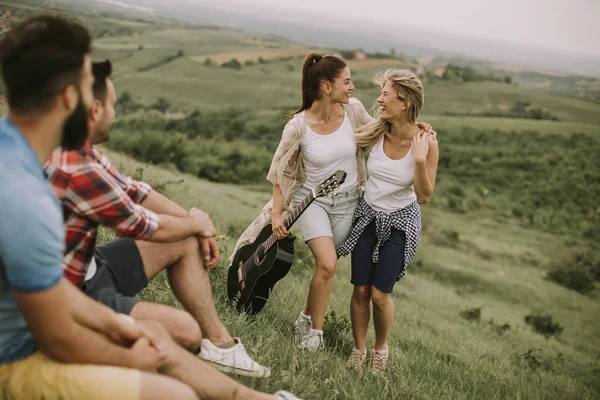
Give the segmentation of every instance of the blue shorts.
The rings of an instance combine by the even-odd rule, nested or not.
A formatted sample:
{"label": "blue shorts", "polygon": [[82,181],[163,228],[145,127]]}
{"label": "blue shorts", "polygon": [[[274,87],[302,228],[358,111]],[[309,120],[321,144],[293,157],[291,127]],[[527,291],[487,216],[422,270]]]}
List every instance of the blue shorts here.
{"label": "blue shorts", "polygon": [[361,235],[351,254],[351,262],[352,268],[351,279],[351,283],[356,286],[372,286],[384,293],[392,293],[395,284],[404,266],[404,258],[406,239],[404,231],[398,230],[392,227],[391,236],[380,248],[378,263],[373,263],[372,259],[374,250],[377,242],[376,227],[376,222],[372,221],[364,230]]}

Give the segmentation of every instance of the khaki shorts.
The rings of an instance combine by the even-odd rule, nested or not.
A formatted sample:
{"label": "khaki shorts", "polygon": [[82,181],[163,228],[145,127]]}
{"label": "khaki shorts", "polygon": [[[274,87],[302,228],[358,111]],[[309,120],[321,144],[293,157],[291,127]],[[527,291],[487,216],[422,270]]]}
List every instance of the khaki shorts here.
{"label": "khaki shorts", "polygon": [[141,372],[136,370],[117,367],[92,365],[64,364],[56,362],[48,358],[39,351],[26,358],[10,363],[0,365],[0,398],[27,400],[105,400],[109,399],[122,400],[139,400],[141,388]]}
{"label": "khaki shorts", "polygon": [[[359,199],[359,192],[357,187],[342,191],[337,191],[325,197],[317,198],[304,212],[298,220],[298,224],[302,232],[305,242],[318,237],[323,237],[327,236],[332,237],[336,245],[343,242],[348,238],[352,224],[353,215]],[[293,201],[294,206],[298,205],[310,192],[307,188],[301,187],[295,195]]]}

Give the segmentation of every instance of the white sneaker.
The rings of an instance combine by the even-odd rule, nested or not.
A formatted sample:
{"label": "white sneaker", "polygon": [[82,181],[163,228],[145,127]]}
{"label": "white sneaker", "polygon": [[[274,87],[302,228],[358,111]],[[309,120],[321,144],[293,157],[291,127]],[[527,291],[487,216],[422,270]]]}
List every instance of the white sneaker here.
{"label": "white sneaker", "polygon": [[200,357],[205,361],[209,363],[217,369],[223,372],[252,377],[259,377],[264,378],[269,377],[271,372],[268,368],[262,366],[250,358],[239,338],[233,338],[236,344],[232,347],[227,349],[223,349],[216,346],[208,339],[202,339],[201,344],[201,350]]}
{"label": "white sneaker", "polygon": [[300,348],[305,349],[312,351],[323,350],[324,346],[323,331],[319,330],[311,329],[309,333],[303,337],[299,345]]}
{"label": "white sneaker", "polygon": [[306,316],[303,312],[301,312],[294,324],[295,329],[296,341],[299,342],[306,336],[309,334],[312,328],[312,320],[310,316]]}
{"label": "white sneaker", "polygon": [[286,391],[280,390],[274,394],[276,400],[303,400]]}

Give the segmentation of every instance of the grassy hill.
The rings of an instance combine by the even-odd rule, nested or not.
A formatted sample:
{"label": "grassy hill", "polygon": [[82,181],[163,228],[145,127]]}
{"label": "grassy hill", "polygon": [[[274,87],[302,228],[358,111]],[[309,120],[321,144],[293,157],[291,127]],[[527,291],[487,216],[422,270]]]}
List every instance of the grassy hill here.
{"label": "grassy hill", "polygon": [[[231,106],[261,110],[276,107],[294,109],[299,100],[299,85],[302,56],[313,50],[323,53],[335,51],[331,49],[314,49],[283,41],[275,42],[247,32],[226,30],[189,28],[185,29],[167,29],[140,34],[136,36],[101,38],[96,43],[96,58],[110,57],[117,60],[116,82],[121,91],[126,90],[142,103],[151,103],[159,97],[168,98],[175,106],[187,109],[217,109]],[[562,95],[548,93],[540,89],[526,89],[513,85],[494,82],[473,82],[462,84],[437,82],[426,85],[426,105],[424,111],[426,115],[464,114],[475,115],[488,111],[509,109],[519,102],[526,102],[549,111],[560,120],[594,124],[600,124],[599,103]],[[371,82],[376,72],[390,68],[407,68],[411,65],[401,60],[381,59],[349,61],[357,89],[354,94],[366,105],[372,105],[380,90]],[[241,69],[224,68],[219,65],[236,58],[242,64]],[[208,59],[214,62],[210,66],[204,62]]]}
{"label": "grassy hill", "polygon": [[[273,368],[274,376],[266,381],[243,379],[250,386],[269,391],[283,386],[308,399],[474,399],[593,399],[600,395],[598,381],[600,344],[598,315],[600,306],[596,297],[585,296],[545,279],[547,271],[563,258],[568,238],[527,229],[489,217],[456,214],[424,206],[425,234],[417,258],[409,267],[407,277],[398,284],[393,295],[396,306],[396,318],[390,341],[391,356],[388,373],[384,377],[360,376],[345,369],[344,362],[352,342],[348,314],[351,286],[349,282],[349,259],[342,259],[336,274],[326,328],[328,348],[324,353],[308,354],[292,346],[293,322],[303,305],[313,266],[306,244],[296,243],[297,256],[290,275],[279,283],[264,311],[254,318],[238,315],[226,302],[226,263],[222,262],[211,275],[218,310],[231,332],[242,337],[253,355],[261,362]],[[223,236],[219,242],[224,258],[228,257],[238,235],[269,198],[268,192],[215,183],[141,164],[117,153],[107,152],[114,161],[132,174],[142,167],[142,177],[156,185],[185,207],[197,206],[209,212]],[[525,323],[525,316],[539,313],[547,314],[564,329],[558,337],[545,338]],[[146,299],[177,305],[162,274],[141,296]]]}
{"label": "grassy hill", "polygon": [[[506,83],[487,81],[460,83],[437,80],[425,82],[426,102],[421,119],[432,123],[440,136],[441,155],[436,194],[424,209],[424,239],[406,277],[395,289],[396,320],[390,343],[392,353],[389,370],[383,377],[361,376],[347,371],[343,365],[352,341],[349,320],[349,259],[340,261],[326,325],[327,351],[309,355],[292,346],[292,324],[303,305],[313,266],[307,246],[297,241],[295,263],[289,276],[280,283],[264,311],[254,319],[237,315],[225,301],[225,261],[211,274],[217,307],[231,333],[241,336],[253,355],[274,370],[274,377],[265,381],[242,379],[250,386],[269,391],[284,387],[308,399],[514,399],[591,399],[600,397],[600,329],[598,300],[600,224],[600,103]],[[156,16],[140,18],[76,6],[72,11],[90,26],[95,36],[93,58],[113,60],[118,94],[117,119],[107,153],[133,175],[144,179],[186,207],[196,206],[209,212],[219,229],[222,257],[226,260],[236,239],[270,196],[264,177],[287,115],[298,107],[302,56],[313,50],[326,54],[336,49],[314,49],[277,36],[212,26],[194,26]],[[373,58],[349,61],[358,97],[369,109],[380,90],[372,81],[377,70],[415,67],[407,59]],[[54,9],[54,2],[0,0],[0,16],[10,9],[18,20],[44,9]],[[147,299],[177,305],[163,274],[141,296]],[[518,107],[541,109],[554,119],[514,118]],[[129,156],[155,164],[147,167]],[[103,232],[102,241],[111,236]]]}

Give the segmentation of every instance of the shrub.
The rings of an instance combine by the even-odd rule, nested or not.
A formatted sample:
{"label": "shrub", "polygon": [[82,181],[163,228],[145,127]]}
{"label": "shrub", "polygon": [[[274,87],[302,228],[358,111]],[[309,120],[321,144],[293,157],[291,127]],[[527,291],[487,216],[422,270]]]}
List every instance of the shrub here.
{"label": "shrub", "polygon": [[463,318],[469,321],[480,321],[481,317],[481,307],[475,307],[477,308],[473,308],[462,311],[459,315]]}
{"label": "shrub", "polygon": [[546,370],[553,370],[555,363],[563,361],[562,353],[557,354],[555,358],[544,357],[539,353],[543,350],[534,348],[530,348],[524,353],[517,355],[517,360],[522,364],[529,368],[534,370],[542,368]]}
{"label": "shrub", "polygon": [[163,97],[159,97],[156,102],[149,107],[151,109],[156,110],[162,113],[164,113],[169,109],[171,105],[169,101]]}
{"label": "shrub", "polygon": [[493,319],[491,319],[488,323],[493,330],[499,335],[503,335],[506,331],[510,330],[511,328],[510,324],[506,323],[502,324],[503,325],[497,324],[495,323]]}
{"label": "shrub", "polygon": [[552,281],[583,294],[586,294],[590,292],[595,288],[594,281],[588,272],[582,269],[564,268],[560,267],[555,269],[554,269],[547,273],[547,278]]}
{"label": "shrub", "polygon": [[242,69],[242,64],[236,59],[234,58],[229,61],[222,64],[221,67],[234,69],[238,70]]}
{"label": "shrub", "polygon": [[542,314],[531,314],[527,315],[524,319],[526,324],[530,325],[534,331],[542,335],[547,339],[553,336],[558,338],[564,329],[559,323],[554,321],[550,315]]}
{"label": "shrub", "polygon": [[351,353],[353,346],[351,323],[346,315],[340,317],[332,310],[325,316],[323,332],[323,335],[327,342],[327,347],[332,348],[340,353],[345,355]]}

